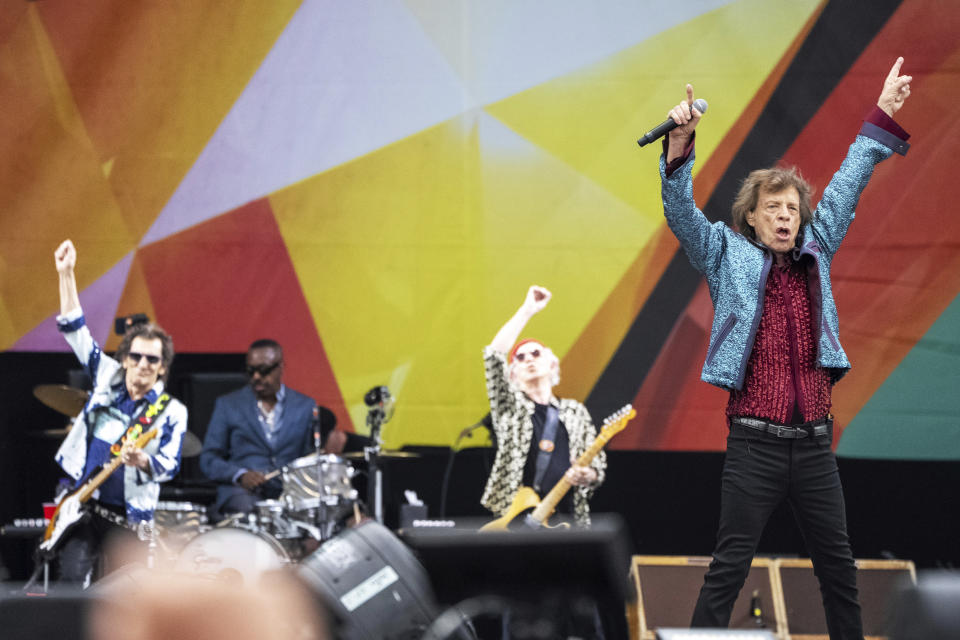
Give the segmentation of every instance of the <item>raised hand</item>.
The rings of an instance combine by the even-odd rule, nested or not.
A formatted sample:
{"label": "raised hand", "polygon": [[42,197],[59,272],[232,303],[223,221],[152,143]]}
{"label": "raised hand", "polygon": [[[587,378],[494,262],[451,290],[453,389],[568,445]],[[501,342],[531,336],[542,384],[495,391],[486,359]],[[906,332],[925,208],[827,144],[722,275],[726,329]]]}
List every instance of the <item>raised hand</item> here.
{"label": "raised hand", "polygon": [[499,330],[491,343],[492,348],[502,354],[507,354],[518,338],[521,332],[531,318],[545,307],[553,295],[546,288],[534,285],[529,288],[523,303],[513,315]]}
{"label": "raised hand", "polygon": [[545,308],[552,296],[551,292],[543,287],[534,285],[529,288],[522,308],[532,316]]}
{"label": "raised hand", "polygon": [[694,101],[694,91],[691,84],[687,84],[686,89],[687,99],[671,109],[668,113],[668,117],[674,120],[679,126],[668,134],[672,137],[677,136],[683,138],[689,138],[692,134],[698,123],[702,115],[693,105]]}
{"label": "raised hand", "polygon": [[58,273],[62,273],[68,271],[73,271],[76,265],[77,253],[72,241],[68,239],[62,242],[55,251],[55,263]]}
{"label": "raised hand", "polygon": [[912,80],[912,76],[906,75],[900,75],[900,70],[904,61],[903,57],[898,57],[887,76],[884,82],[883,88],[876,105],[888,115],[892,117],[903,105],[905,101],[910,95],[910,88],[909,84]]}

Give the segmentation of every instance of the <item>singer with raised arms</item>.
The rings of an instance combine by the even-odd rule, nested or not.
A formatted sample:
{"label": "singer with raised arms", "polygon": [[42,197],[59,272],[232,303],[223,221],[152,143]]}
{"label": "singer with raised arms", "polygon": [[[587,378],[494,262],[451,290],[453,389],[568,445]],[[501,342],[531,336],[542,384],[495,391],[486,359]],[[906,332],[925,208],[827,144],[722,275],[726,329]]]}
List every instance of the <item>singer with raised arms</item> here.
{"label": "singer with raised arms", "polygon": [[703,115],[695,106],[693,86],[686,85],[686,99],[671,109],[668,116],[678,125],[668,134],[660,161],[664,210],[668,225],[682,245],[692,265],[706,277],[714,309],[711,336],[700,379],[729,391],[726,415],[729,432],[721,485],[721,512],[715,550],[691,620],[694,627],[726,627],[767,520],[781,501],[789,501],[819,579],[830,639],[863,639],[855,566],[846,529],[845,505],[832,442],[831,390],[851,367],[840,341],[838,316],[831,285],[831,263],[854,216],[855,207],[876,165],[896,153],[906,155],[908,134],[892,119],[910,94],[910,76],[899,74],[903,59],[899,57],[885,78],[877,105],[870,110],[846,157],[814,210],[811,205],[812,188],[795,168],[758,169],[747,176],[732,206],[733,229],[723,222],[710,223],[694,203],[692,181],[695,130]]}

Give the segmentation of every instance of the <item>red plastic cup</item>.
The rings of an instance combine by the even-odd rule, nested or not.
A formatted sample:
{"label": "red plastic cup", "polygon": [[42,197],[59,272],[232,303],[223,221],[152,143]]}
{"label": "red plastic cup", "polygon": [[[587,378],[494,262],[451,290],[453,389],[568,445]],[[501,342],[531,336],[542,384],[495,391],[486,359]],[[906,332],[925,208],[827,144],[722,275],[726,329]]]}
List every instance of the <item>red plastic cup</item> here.
{"label": "red plastic cup", "polygon": [[52,518],[57,506],[55,502],[43,502],[43,513],[44,519],[49,520]]}

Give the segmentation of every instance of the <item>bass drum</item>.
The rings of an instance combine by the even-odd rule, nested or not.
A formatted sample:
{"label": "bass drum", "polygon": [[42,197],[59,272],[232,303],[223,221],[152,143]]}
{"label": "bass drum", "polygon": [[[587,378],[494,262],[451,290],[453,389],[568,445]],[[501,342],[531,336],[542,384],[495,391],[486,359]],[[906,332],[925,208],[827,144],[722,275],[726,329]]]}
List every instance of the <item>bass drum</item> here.
{"label": "bass drum", "polygon": [[174,566],[174,571],[234,583],[248,585],[256,584],[265,572],[282,569],[292,562],[283,547],[274,537],[264,532],[233,527],[215,529],[199,534],[184,546]]}

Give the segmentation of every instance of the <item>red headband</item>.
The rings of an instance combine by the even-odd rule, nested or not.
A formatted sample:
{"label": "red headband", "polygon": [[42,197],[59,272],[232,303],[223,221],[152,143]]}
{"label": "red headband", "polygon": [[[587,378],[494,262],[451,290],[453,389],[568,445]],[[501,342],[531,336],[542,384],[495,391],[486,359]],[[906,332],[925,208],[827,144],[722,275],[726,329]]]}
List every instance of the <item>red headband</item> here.
{"label": "red headband", "polygon": [[511,363],[515,356],[518,349],[525,344],[533,342],[539,344],[545,348],[547,347],[540,341],[535,339],[528,338],[522,340],[515,345],[508,355],[508,364]]}

